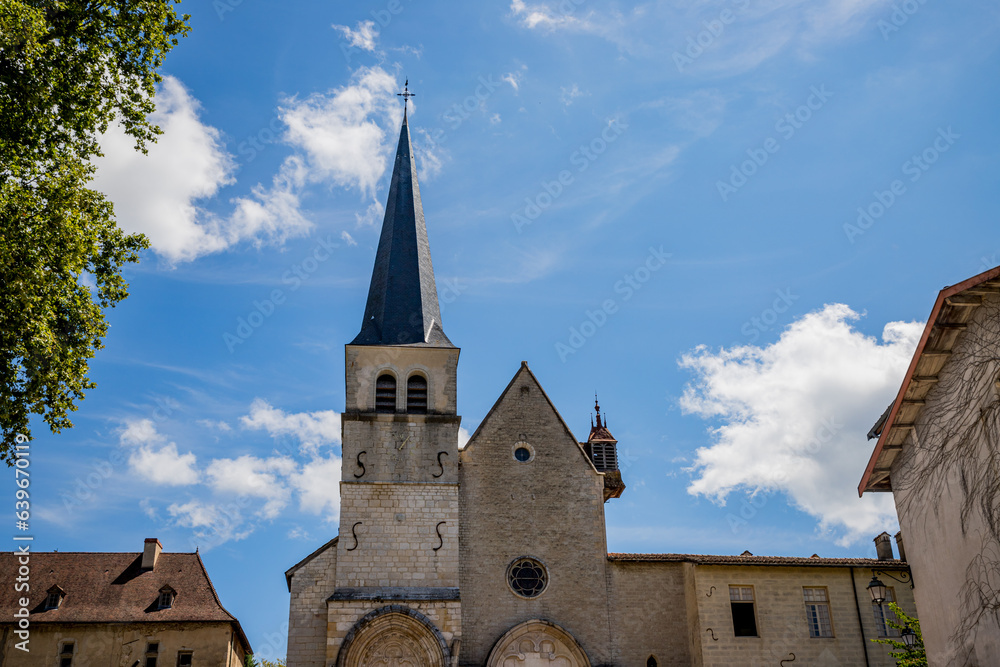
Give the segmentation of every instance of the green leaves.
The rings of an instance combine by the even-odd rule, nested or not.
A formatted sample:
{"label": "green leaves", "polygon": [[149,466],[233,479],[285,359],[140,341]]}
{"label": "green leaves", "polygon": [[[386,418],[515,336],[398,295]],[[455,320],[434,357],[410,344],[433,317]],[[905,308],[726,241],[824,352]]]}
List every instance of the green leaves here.
{"label": "green leaves", "polygon": [[897,667],[924,667],[928,665],[919,622],[916,618],[907,616],[895,602],[887,604],[898,620],[886,619],[887,625],[901,631],[908,626],[916,633],[916,641],[913,647],[907,647],[903,641],[894,639],[871,639],[872,642],[892,646],[894,650],[889,653],[896,661]]}
{"label": "green leaves", "polygon": [[88,364],[108,332],[102,309],[114,306],[129,294],[120,270],[124,264],[137,261],[149,242],[141,235],[126,235],[115,223],[112,204],[101,194],[87,187],[95,171],[90,159],[99,154],[98,136],[114,122],[120,123],[142,151],[161,131],[146,118],[153,110],[158,70],[166,54],[188,30],[187,16],[177,17],[171,0],[126,0],[115,2],[36,0],[0,0],[0,286],[0,423],[3,435],[0,456],[9,464],[15,434],[29,435],[29,415],[39,413],[54,432],[73,425],[67,415],[94,385],[88,378]]}

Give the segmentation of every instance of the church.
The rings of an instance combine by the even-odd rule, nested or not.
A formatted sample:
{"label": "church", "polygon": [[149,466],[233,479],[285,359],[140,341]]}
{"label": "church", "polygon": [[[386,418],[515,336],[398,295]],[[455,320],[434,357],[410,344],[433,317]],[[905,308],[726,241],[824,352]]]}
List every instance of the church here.
{"label": "church", "polygon": [[[291,667],[457,667],[461,666],[528,667],[771,665],[895,665],[888,647],[871,642],[875,638],[898,637],[887,602],[896,600],[908,615],[916,615],[901,536],[896,557],[888,533],[875,538],[878,558],[845,558],[608,553],[604,509],[627,489],[617,463],[617,443],[599,413],[585,442],[576,438],[525,361],[518,368],[464,448],[460,449],[457,374],[460,350],[447,336],[442,321],[405,108],[361,332],[345,347],[346,404],[342,416],[343,458],[339,534],[285,572],[290,595],[287,664]],[[876,605],[868,591],[875,578],[891,584]]]}

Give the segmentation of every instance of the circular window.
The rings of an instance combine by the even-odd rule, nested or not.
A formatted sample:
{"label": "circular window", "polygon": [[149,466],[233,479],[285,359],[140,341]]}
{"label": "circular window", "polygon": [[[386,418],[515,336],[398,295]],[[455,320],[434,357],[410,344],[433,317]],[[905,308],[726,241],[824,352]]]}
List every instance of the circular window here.
{"label": "circular window", "polygon": [[509,566],[507,576],[509,586],[517,595],[528,598],[536,597],[543,592],[547,584],[547,574],[543,565],[535,559],[524,557],[516,560]]}
{"label": "circular window", "polygon": [[535,452],[532,446],[529,443],[522,441],[514,443],[511,451],[514,459],[519,462],[525,463],[533,460]]}

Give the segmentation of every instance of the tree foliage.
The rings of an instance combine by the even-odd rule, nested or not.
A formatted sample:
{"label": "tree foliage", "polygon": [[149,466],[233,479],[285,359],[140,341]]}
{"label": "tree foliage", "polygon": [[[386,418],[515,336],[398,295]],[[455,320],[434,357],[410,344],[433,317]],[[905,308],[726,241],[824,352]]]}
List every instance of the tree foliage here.
{"label": "tree foliage", "polygon": [[136,262],[149,241],[141,234],[125,234],[116,224],[111,203],[100,193],[89,188],[95,169],[90,159],[100,154],[99,136],[117,122],[143,152],[161,131],[147,119],[154,108],[155,87],[164,57],[188,30],[188,16],[177,16],[174,7],[180,0],[0,0],[0,287],[0,424],[3,436],[0,457],[9,463],[16,434],[30,436],[29,415],[40,414],[54,433],[72,425],[68,415],[94,384],[88,377],[88,364],[108,332],[103,311],[127,297],[127,286],[120,272],[125,263]]}
{"label": "tree foliage", "polygon": [[912,629],[916,635],[916,640],[913,647],[909,647],[900,639],[872,639],[873,642],[892,646],[894,650],[889,653],[896,661],[897,667],[927,667],[928,663],[921,633],[919,620],[913,617],[908,617],[894,601],[887,605],[895,615],[896,620],[887,617],[886,622],[888,626],[901,631],[908,627]]}

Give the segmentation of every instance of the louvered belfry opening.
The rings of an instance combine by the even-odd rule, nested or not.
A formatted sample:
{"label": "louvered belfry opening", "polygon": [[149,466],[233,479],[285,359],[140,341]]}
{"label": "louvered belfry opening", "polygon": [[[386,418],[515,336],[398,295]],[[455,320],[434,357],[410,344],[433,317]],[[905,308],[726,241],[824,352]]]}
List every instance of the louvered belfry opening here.
{"label": "louvered belfry opening", "polygon": [[378,377],[376,381],[375,404],[375,410],[379,413],[394,413],[396,410],[396,379],[390,374],[383,374]]}
{"label": "louvered belfry opening", "polygon": [[616,450],[615,444],[609,443],[590,443],[592,459],[596,469],[600,472],[605,472],[609,470],[617,470],[618,466]]}
{"label": "louvered belfry opening", "polygon": [[407,382],[407,413],[414,414],[427,414],[427,380],[423,376],[417,375],[412,375]]}

